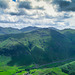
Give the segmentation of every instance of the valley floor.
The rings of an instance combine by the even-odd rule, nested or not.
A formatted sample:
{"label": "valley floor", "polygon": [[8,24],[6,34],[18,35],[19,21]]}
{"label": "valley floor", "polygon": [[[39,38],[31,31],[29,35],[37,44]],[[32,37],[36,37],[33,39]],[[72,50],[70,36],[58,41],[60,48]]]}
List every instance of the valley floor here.
{"label": "valley floor", "polygon": [[38,67],[35,68],[36,65],[24,66],[19,66],[13,65],[15,66],[9,66],[5,65],[3,66],[2,64],[2,67],[0,63],[0,75],[75,75],[75,63],[74,59],[75,61],[74,57],[73,59],[69,59],[62,61],[54,62],[49,64],[45,64],[40,66],[37,68]]}

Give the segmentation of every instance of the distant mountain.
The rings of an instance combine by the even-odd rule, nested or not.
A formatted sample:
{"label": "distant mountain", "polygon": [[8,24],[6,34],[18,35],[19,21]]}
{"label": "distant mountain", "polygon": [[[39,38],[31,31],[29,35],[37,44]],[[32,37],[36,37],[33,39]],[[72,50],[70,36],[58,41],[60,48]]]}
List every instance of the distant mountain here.
{"label": "distant mountain", "polygon": [[[0,36],[0,55],[3,55],[7,57],[11,57],[11,61],[7,63],[9,64],[7,65],[28,65],[33,63],[38,64],[44,64],[55,61],[66,59],[72,56],[69,55],[73,55],[69,53],[71,53],[70,50],[71,41],[66,37],[65,36],[65,35],[58,32],[58,31],[46,28],[42,28],[42,29],[35,30],[28,33],[13,34],[5,35]],[[72,52],[72,49],[71,50]]]}
{"label": "distant mountain", "polygon": [[[23,33],[30,32],[34,30],[40,29],[42,28],[38,27],[28,26],[29,27],[25,27],[21,29],[14,28],[8,27],[6,28],[0,27],[0,35],[10,34],[14,34]],[[53,27],[49,27],[48,29],[57,30],[59,30]]]}
{"label": "distant mountain", "polygon": [[48,27],[48,29],[56,30],[60,30],[59,29],[52,27]]}
{"label": "distant mountain", "polygon": [[29,31],[28,32],[30,31],[40,29],[38,27],[34,27],[31,26],[23,28],[19,31],[25,32]]}
{"label": "distant mountain", "polygon": [[30,27],[26,27],[22,29],[11,28],[11,27],[6,28],[0,27],[0,35],[9,34],[14,34],[21,33],[28,32],[39,29],[40,28],[36,27],[28,26]]}
{"label": "distant mountain", "polygon": [[63,30],[62,30],[59,32],[63,34],[73,42],[75,43],[75,29],[65,29]]}
{"label": "distant mountain", "polygon": [[60,30],[60,32],[66,35],[70,34],[74,34],[75,33],[75,29],[63,29],[65,30]]}
{"label": "distant mountain", "polygon": [[15,34],[20,33],[22,32],[18,29],[12,28],[11,27],[7,28],[0,27],[0,35],[9,34]]}
{"label": "distant mountain", "polygon": [[70,51],[71,49],[70,53],[71,51],[71,56],[74,56],[75,52],[75,29],[65,29],[58,32],[60,32],[61,33],[67,37],[67,38],[71,40],[71,46],[70,44],[71,48]]}

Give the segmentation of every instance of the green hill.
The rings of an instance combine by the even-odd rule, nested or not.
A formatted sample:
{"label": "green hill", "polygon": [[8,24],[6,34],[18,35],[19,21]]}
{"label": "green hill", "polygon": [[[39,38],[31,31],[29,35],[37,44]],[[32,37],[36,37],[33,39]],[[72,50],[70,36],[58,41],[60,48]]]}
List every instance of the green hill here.
{"label": "green hill", "polygon": [[44,29],[39,29],[28,33],[12,34],[8,35],[4,35],[0,36],[0,55],[2,55],[6,56],[11,57],[11,61],[8,62],[8,65],[29,65],[33,63],[36,64],[44,64],[56,61],[67,59],[72,56],[69,55],[71,55],[70,52],[70,47],[71,41],[62,34],[58,32],[55,30],[50,29],[46,28],[42,28]]}
{"label": "green hill", "polygon": [[28,32],[39,29],[38,27],[34,27],[31,26],[27,27],[20,29],[8,27],[6,28],[0,27],[0,35],[10,34],[14,34],[21,33]]}
{"label": "green hill", "polygon": [[73,62],[65,64],[66,65],[61,66],[62,72],[63,72],[69,75],[75,75],[75,61],[73,61]]}
{"label": "green hill", "polygon": [[[25,34],[25,31],[18,33],[12,33],[0,35],[0,75],[29,75],[27,74],[32,75],[75,75],[75,64],[74,60],[75,56],[75,37],[74,39],[75,34],[75,30],[71,29],[59,30],[52,28],[47,28],[35,29],[34,27],[34,29],[30,31],[28,30]],[[8,28],[7,31],[9,30]],[[71,62],[72,61],[74,62]],[[72,63],[69,63],[70,62]],[[65,64],[66,63],[68,64]],[[63,65],[64,64],[66,65]]]}
{"label": "green hill", "polygon": [[22,32],[18,29],[9,27],[10,28],[6,28],[0,27],[0,35],[9,34],[15,34],[20,33]]}
{"label": "green hill", "polygon": [[71,45],[70,43],[71,49],[70,47],[71,52],[70,50],[71,54],[71,56],[74,56],[75,58],[75,29],[65,29],[60,31],[59,32],[63,34],[67,37],[67,38],[71,40]]}

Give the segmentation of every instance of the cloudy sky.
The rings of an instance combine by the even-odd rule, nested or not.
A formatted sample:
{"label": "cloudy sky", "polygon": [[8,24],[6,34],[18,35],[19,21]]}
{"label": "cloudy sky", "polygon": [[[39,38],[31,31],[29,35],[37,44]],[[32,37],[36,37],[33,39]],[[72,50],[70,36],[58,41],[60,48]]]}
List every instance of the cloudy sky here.
{"label": "cloudy sky", "polygon": [[3,27],[8,27],[19,28],[19,29],[24,27],[31,26],[46,27],[55,27],[59,29],[70,28],[74,28],[75,30],[75,0],[22,0],[18,2],[15,2],[11,0],[0,0],[0,26]]}

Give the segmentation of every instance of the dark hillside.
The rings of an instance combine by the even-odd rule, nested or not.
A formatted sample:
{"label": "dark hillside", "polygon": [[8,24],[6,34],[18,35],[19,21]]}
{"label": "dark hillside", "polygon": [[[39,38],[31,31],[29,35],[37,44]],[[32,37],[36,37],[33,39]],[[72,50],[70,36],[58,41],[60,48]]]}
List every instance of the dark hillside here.
{"label": "dark hillside", "polygon": [[6,56],[10,56],[12,60],[7,64],[12,65],[28,65],[32,63],[41,64],[43,64],[55,61],[66,59],[70,57],[70,47],[71,41],[62,34],[58,32],[55,30],[50,29],[46,28],[42,28],[44,29],[39,29],[28,33],[12,34],[8,35],[4,35],[0,36],[0,54]]}

